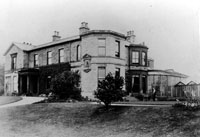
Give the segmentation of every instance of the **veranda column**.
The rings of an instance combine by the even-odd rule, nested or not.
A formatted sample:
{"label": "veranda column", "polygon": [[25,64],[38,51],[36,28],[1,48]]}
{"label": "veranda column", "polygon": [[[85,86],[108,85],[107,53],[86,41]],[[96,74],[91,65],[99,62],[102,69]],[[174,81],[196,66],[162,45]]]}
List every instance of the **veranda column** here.
{"label": "veranda column", "polygon": [[39,76],[37,79],[37,94],[39,94]]}
{"label": "veranda column", "polygon": [[146,90],[145,93],[148,94],[149,93],[148,88],[148,75],[145,75],[145,84],[146,88],[144,89]]}
{"label": "veranda column", "polygon": [[140,73],[139,78],[139,87],[140,91],[139,92],[141,93],[145,92],[143,90],[143,88],[142,75]]}
{"label": "veranda column", "polygon": [[23,76],[19,75],[19,94],[23,93],[22,88],[22,77]]}
{"label": "veranda column", "polygon": [[30,93],[30,80],[29,82],[30,79],[28,74],[27,77],[27,93]]}

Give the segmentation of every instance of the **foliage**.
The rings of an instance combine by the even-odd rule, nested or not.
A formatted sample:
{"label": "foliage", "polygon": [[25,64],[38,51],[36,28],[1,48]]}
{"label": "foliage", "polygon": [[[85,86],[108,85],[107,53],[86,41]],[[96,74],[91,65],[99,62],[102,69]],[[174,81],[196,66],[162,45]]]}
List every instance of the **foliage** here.
{"label": "foliage", "polygon": [[200,110],[200,97],[196,96],[193,96],[192,93],[185,91],[187,92],[184,92],[186,97],[186,101],[182,102],[178,101],[175,105],[172,106],[176,108],[181,108],[185,110],[190,110],[195,111],[196,110]]}
{"label": "foliage", "polygon": [[132,94],[132,96],[141,101],[142,101],[144,97],[143,96],[141,93],[136,93],[138,94]]}
{"label": "foliage", "polygon": [[105,78],[104,80],[100,81],[99,81],[97,90],[94,93],[95,97],[102,101],[105,105],[108,109],[108,107],[111,103],[112,102],[122,100],[122,98],[125,94],[123,90],[122,90],[124,83],[124,78],[119,76],[115,76],[115,77],[111,74],[113,73],[109,73]]}
{"label": "foliage", "polygon": [[57,75],[65,71],[70,71],[70,64],[68,63],[61,63],[57,64],[53,64],[45,66],[40,66],[39,69],[39,74],[40,72],[39,79],[41,84],[40,84],[39,88],[40,94],[44,94],[48,95],[50,93],[46,86],[47,81],[47,77],[50,76],[52,78],[53,78]]}
{"label": "foliage", "polygon": [[81,98],[81,91],[79,87],[80,81],[80,76],[78,71],[73,72],[71,71],[65,71],[61,73],[56,75],[52,80],[51,83],[52,87],[51,87],[53,94],[59,98],[60,99],[68,99],[70,98],[80,100]]}

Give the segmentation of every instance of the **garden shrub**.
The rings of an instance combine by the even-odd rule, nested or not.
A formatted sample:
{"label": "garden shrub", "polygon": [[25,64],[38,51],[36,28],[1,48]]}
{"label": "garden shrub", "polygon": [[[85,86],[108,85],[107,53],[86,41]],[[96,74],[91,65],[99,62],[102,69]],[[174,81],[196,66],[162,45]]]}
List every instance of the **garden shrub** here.
{"label": "garden shrub", "polygon": [[94,93],[95,97],[100,100],[105,104],[105,105],[107,109],[109,105],[113,102],[123,100],[123,96],[125,95],[124,91],[122,90],[124,83],[124,78],[119,76],[115,76],[115,77],[111,74],[113,73],[109,73],[105,78],[104,80],[98,82],[98,87],[96,91]]}
{"label": "garden shrub", "polygon": [[143,97],[144,98],[142,94],[140,93],[136,93],[138,94],[132,94],[132,96],[141,101],[143,101]]}
{"label": "garden shrub", "polygon": [[183,101],[178,101],[177,103],[172,106],[176,108],[181,108],[185,110],[190,110],[195,111],[196,110],[200,110],[200,97],[196,96],[192,96],[192,94],[188,92],[185,92],[186,97],[186,101],[182,102]]}
{"label": "garden shrub", "polygon": [[0,96],[4,95],[4,89],[1,89],[0,92]]}
{"label": "garden shrub", "polygon": [[72,99],[81,100],[82,96],[81,95],[81,89],[79,88],[80,80],[80,76],[78,71],[72,72],[74,71],[65,71],[61,73],[56,75],[52,80],[51,83],[51,87],[53,94],[56,94],[54,95],[58,97],[57,98],[62,100],[63,99],[67,99],[71,98]]}
{"label": "garden shrub", "polygon": [[156,97],[157,99],[157,101],[167,101],[168,99],[168,97],[166,96],[160,96]]}

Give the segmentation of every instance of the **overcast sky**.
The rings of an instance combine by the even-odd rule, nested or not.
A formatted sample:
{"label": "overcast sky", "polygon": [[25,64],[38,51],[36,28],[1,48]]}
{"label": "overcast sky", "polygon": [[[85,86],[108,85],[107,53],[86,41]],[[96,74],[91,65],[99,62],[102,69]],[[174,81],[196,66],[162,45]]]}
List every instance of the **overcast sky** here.
{"label": "overcast sky", "polygon": [[149,56],[155,60],[155,68],[160,69],[173,69],[184,74],[191,76],[191,79],[197,82],[200,82],[200,45],[199,40],[200,4],[197,0],[118,0],[41,0],[0,0],[0,61],[4,62],[3,54],[12,42],[26,42],[31,43],[34,45],[42,44],[52,40],[53,31],[57,30],[63,38],[79,34],[78,33],[78,29],[82,21],[88,22],[90,29],[107,29],[119,32],[125,34],[130,30],[134,30],[136,37],[136,43],[144,42],[149,48]]}

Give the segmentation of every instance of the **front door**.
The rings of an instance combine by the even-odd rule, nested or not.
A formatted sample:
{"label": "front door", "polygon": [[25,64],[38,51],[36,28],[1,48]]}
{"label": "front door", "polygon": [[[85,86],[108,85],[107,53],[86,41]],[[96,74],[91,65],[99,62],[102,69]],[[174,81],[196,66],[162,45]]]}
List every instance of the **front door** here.
{"label": "front door", "polygon": [[139,93],[140,91],[140,82],[139,75],[133,75],[132,78],[132,93]]}

